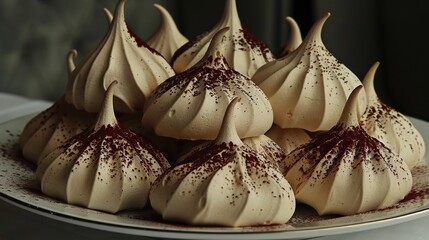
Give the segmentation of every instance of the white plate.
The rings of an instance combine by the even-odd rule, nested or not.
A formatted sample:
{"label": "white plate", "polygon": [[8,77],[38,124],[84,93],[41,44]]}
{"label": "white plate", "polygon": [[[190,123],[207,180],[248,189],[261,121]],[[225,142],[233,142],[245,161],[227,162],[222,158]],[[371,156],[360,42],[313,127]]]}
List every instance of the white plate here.
{"label": "white plate", "polygon": [[[0,198],[27,211],[42,215],[56,220],[96,229],[126,234],[160,238],[179,239],[299,239],[360,231],[382,227],[408,221],[423,216],[429,215],[429,170],[429,166],[425,164],[414,169],[413,174],[414,187],[405,200],[387,209],[349,216],[337,216],[319,217],[313,209],[303,205],[298,205],[296,212],[288,224],[272,226],[250,227],[201,227],[181,225],[162,222],[159,217],[151,209],[122,212],[116,215],[70,205],[54,200],[41,194],[35,178],[35,166],[25,161],[21,156],[17,142],[20,133],[25,124],[33,115],[8,122],[0,126]],[[410,118],[427,142],[429,141],[429,123],[416,119]],[[424,159],[429,159],[427,153]]]}

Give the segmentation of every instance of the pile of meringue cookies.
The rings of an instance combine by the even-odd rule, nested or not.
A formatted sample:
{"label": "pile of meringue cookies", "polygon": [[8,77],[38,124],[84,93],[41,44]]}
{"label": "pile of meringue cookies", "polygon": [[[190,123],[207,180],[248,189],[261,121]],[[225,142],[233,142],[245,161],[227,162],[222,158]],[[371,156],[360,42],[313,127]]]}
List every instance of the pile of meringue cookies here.
{"label": "pile of meringue cookies", "polygon": [[401,200],[410,192],[412,185],[411,169],[422,160],[425,150],[424,141],[416,129],[406,117],[380,101],[375,93],[373,82],[378,63],[374,64],[362,82],[327,50],[321,39],[322,27],[331,14],[320,17],[303,40],[296,23],[290,17],[291,34],[289,42],[276,59],[267,46],[242,27],[237,11],[235,0],[226,0],[223,16],[211,30],[189,41],[180,33],[168,12],[161,6],[155,5],[162,17],[160,27],[148,41],[143,41],[127,27],[124,15],[125,0],[119,0],[113,15],[105,9],[109,30],[96,48],[77,65],[73,62],[78,53],[75,49],[68,54],[69,81],[64,95],[49,108],[36,116],[25,127],[20,138],[23,157],[37,165],[36,177],[44,194],[67,203],[113,213],[127,209],[140,209],[150,207],[166,221],[200,225],[245,226],[284,224],[293,216],[297,201],[312,206],[320,215],[331,214],[349,215],[389,207]]}

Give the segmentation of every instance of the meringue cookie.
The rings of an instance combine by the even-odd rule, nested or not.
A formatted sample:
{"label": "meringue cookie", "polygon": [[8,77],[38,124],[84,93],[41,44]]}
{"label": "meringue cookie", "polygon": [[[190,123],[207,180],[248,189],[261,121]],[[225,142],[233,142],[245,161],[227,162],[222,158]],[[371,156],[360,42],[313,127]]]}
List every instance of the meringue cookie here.
{"label": "meringue cookie", "polygon": [[226,35],[227,53],[225,56],[227,61],[233,69],[250,78],[258,68],[268,62],[274,60],[274,58],[270,50],[265,43],[258,39],[243,27],[239,18],[236,5],[236,0],[225,0],[225,6],[222,18],[220,20],[211,30],[196,37],[196,39],[186,44],[177,50],[172,59],[172,63],[174,70],[178,73],[185,71],[201,60],[207,50],[211,40],[216,33],[221,29],[228,27],[232,30]]}
{"label": "meringue cookie", "polygon": [[280,164],[286,178],[294,190],[297,200],[315,208],[320,215],[327,214],[336,214],[349,215],[388,207],[403,199],[412,188],[412,175],[404,160],[378,140],[368,135],[363,128],[359,125],[357,105],[359,92],[363,87],[359,86],[352,92],[339,121],[332,129],[327,132],[320,133],[309,142],[291,152]]}
{"label": "meringue cookie", "polygon": [[124,209],[142,208],[146,205],[151,184],[170,166],[160,151],[143,138],[123,127],[116,120],[113,109],[113,86],[117,84],[115,80],[108,89],[103,106],[97,121],[93,127],[71,139],[41,160],[35,174],[40,183],[42,192],[47,195],[64,201],[70,204],[80,205],[85,207],[114,213]]}
{"label": "meringue cookie", "polygon": [[[251,79],[262,89],[269,99],[272,105],[274,113],[274,123],[283,128],[301,128],[310,131],[326,131],[333,127],[337,122],[347,99],[352,90],[357,86],[361,85],[360,80],[347,68],[342,64],[327,50],[322,41],[321,36],[322,27],[330,15],[329,13],[316,22],[311,29],[301,45],[297,49],[281,59],[268,63],[260,68]],[[359,107],[361,115],[364,112],[366,105],[365,93],[362,90]]]}
{"label": "meringue cookie", "polygon": [[285,154],[288,154],[299,146],[308,142],[312,139],[311,138],[310,136],[305,130],[296,128],[287,128],[283,129],[274,124],[273,125],[268,131],[265,135],[271,139],[279,145],[279,146]]}
{"label": "meringue cookie", "polygon": [[74,106],[69,104],[62,97],[50,107],[44,111],[38,114],[28,122],[24,128],[19,140],[19,142],[24,158],[34,163],[38,164],[39,160],[69,139],[89,127],[95,116],[91,114],[81,111],[75,109]]}
{"label": "meringue cookie", "polygon": [[104,38],[99,44],[96,49],[89,54],[77,67],[70,75],[69,82],[66,92],[66,100],[78,109],[82,109],[88,112],[99,112],[104,96],[105,91],[111,82],[115,80],[119,81],[114,100],[115,110],[119,112],[130,113],[142,110],[144,102],[150,93],[162,82],[169,77],[174,76],[174,71],[164,58],[140,39],[127,27],[124,17],[124,8],[125,0],[119,0],[108,32]]}
{"label": "meringue cookie", "polygon": [[158,4],[153,5],[157,8],[161,15],[161,23],[157,30],[150,38],[147,42],[147,44],[157,51],[169,62],[170,62],[175,51],[188,42],[188,39],[180,33],[173,19],[166,9],[162,7],[162,6]]}
{"label": "meringue cookie", "polygon": [[[72,137],[85,130],[92,122],[95,118],[95,115],[78,110],[72,105],[67,103],[63,96],[56,101],[52,106],[38,114],[27,123],[20,136],[19,142],[24,158],[34,163],[38,164],[39,160]],[[71,50],[68,54],[67,59],[67,64],[69,73],[73,71],[75,67],[72,58],[76,57],[77,52],[75,50]]]}
{"label": "meringue cookie", "polygon": [[299,46],[302,42],[302,37],[299,26],[298,25],[295,20],[291,17],[286,17],[286,20],[290,26],[289,39],[287,43],[280,51],[277,55],[276,57],[277,59],[281,58],[285,56],[299,47]]}
{"label": "meringue cookie", "polygon": [[251,148],[256,152],[259,154],[261,154],[267,159],[271,161],[276,164],[280,161],[284,159],[285,155],[285,154],[279,145],[274,141],[270,138],[264,135],[242,139],[242,142],[249,146]]}
{"label": "meringue cookie", "polygon": [[228,107],[219,135],[213,142],[194,148],[189,154],[185,155],[180,163],[158,179],[151,190],[150,201],[153,209],[162,215],[163,219],[183,222],[188,224],[211,225],[240,226],[277,224],[286,223],[291,217],[295,208],[295,201],[292,189],[275,164],[258,154],[242,142],[237,134],[234,124],[234,107],[237,101],[235,99]]}
{"label": "meringue cookie", "polygon": [[378,61],[371,68],[367,74],[363,82],[368,100],[368,106],[361,118],[362,127],[366,130],[368,134],[382,142],[393,151],[399,154],[400,157],[404,159],[410,169],[411,169],[423,159],[425,152],[425,143],[421,135],[409,120],[402,114],[391,107],[383,103],[378,97],[374,88],[374,79],[375,73],[379,65]]}
{"label": "meringue cookie", "polygon": [[152,128],[157,135],[180,139],[195,140],[212,140],[216,138],[222,122],[222,117],[220,113],[224,112],[231,100],[236,97],[241,98],[236,117],[238,135],[243,138],[262,135],[269,129],[272,124],[273,115],[271,105],[263,92],[251,80],[230,68],[225,58],[225,44],[228,40],[224,35],[229,29],[222,29],[215,35],[205,56],[200,62],[190,69],[174,76],[163,83],[155,90],[146,103],[142,121],[143,125]]}

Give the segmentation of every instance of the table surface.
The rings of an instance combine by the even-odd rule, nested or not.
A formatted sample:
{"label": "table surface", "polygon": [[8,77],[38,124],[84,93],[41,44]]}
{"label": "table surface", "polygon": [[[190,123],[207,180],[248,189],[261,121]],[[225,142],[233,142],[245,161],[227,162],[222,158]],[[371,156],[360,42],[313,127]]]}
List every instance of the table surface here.
{"label": "table surface", "polygon": [[[32,213],[23,210],[0,200],[0,240],[19,239],[54,239],[56,238],[64,240],[73,239],[101,239],[105,240],[122,239],[132,240],[137,239],[149,239],[142,237],[125,235],[97,230],[57,221]],[[390,226],[372,230],[358,232],[317,238],[319,240],[357,240],[366,239],[413,240],[423,240],[429,238],[429,217],[423,217],[418,219]],[[44,101],[28,99],[18,96],[4,93],[0,93],[0,124],[18,117],[32,113],[39,112],[49,107],[52,103]]]}

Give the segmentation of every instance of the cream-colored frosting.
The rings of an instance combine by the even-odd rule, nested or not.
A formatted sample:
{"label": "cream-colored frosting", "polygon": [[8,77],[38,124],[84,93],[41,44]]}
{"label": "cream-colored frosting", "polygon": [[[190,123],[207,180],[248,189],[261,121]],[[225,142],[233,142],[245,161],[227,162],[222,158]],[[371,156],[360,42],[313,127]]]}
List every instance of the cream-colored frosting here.
{"label": "cream-colored frosting", "polygon": [[160,151],[142,137],[128,130],[117,122],[113,109],[113,86],[117,84],[115,80],[108,89],[105,100],[97,121],[93,127],[71,139],[41,160],[35,174],[40,183],[42,192],[47,195],[64,201],[70,204],[80,205],[90,208],[114,213],[124,209],[142,208],[146,205],[151,185],[170,165]]}
{"label": "cream-colored frosting", "polygon": [[292,52],[299,47],[302,42],[302,37],[301,32],[299,26],[293,18],[288,16],[287,18],[286,16],[286,21],[288,22],[290,29],[289,34],[289,38],[287,43],[281,50],[277,57],[277,58],[281,58]]}
{"label": "cream-colored frosting", "polygon": [[363,82],[368,100],[368,105],[366,110],[361,119],[362,127],[366,130],[368,134],[382,142],[389,148],[400,155],[407,164],[410,169],[419,163],[423,159],[425,152],[425,144],[421,135],[413,125],[404,115],[382,102],[378,97],[374,88],[374,79],[375,73],[379,65],[378,61],[371,68],[367,74]]}
{"label": "cream-colored frosting", "polygon": [[412,174],[402,158],[376,139],[368,135],[363,128],[359,125],[357,104],[359,91],[363,88],[359,86],[352,92],[339,121],[334,127],[327,132],[319,133],[308,143],[303,145],[292,152],[280,163],[286,177],[294,190],[297,200],[315,208],[319,214],[337,214],[350,215],[376,209],[380,209],[391,206],[404,198],[412,188]]}
{"label": "cream-colored frosting", "polygon": [[205,56],[199,63],[190,69],[167,80],[156,89],[146,103],[142,121],[144,126],[152,128],[156,134],[179,139],[196,140],[212,140],[216,138],[222,122],[222,114],[234,97],[240,97],[240,102],[235,115],[239,137],[243,138],[262,135],[271,127],[273,116],[271,105],[262,90],[249,79],[236,71],[230,68],[225,58],[225,44],[228,40],[224,35],[229,29],[222,29],[215,35]]}
{"label": "cream-colored frosting", "polygon": [[172,62],[174,70],[178,73],[187,70],[201,60],[208,48],[211,40],[216,33],[221,29],[228,27],[231,29],[226,36],[227,40],[226,42],[227,52],[225,58],[232,68],[244,75],[250,78],[258,68],[268,62],[273,60],[274,58],[269,48],[262,42],[245,29],[243,27],[239,18],[236,5],[236,0],[225,0],[225,5],[223,15],[219,22],[209,31],[200,35],[194,40],[188,43],[178,50],[173,57]]}
{"label": "cream-colored frosting", "polygon": [[271,139],[278,144],[285,154],[289,153],[296,148],[305,143],[310,142],[311,138],[307,132],[305,130],[296,128],[287,128],[283,129],[279,127],[275,124],[273,124],[273,125],[270,129],[265,135]]}
{"label": "cream-colored frosting", "polygon": [[67,140],[88,128],[95,117],[94,115],[81,111],[75,109],[73,105],[69,104],[62,97],[50,107],[44,111],[38,114],[27,123],[23,130],[19,141],[24,158],[37,164],[39,160],[58,147]]}
{"label": "cream-colored frosting", "polygon": [[125,0],[119,0],[107,34],[99,44],[77,67],[70,75],[69,83],[66,92],[66,100],[71,103],[78,109],[82,109],[88,112],[99,112],[104,96],[105,91],[111,82],[115,80],[119,82],[114,99],[115,111],[129,113],[141,110],[146,99],[151,92],[162,82],[169,77],[174,75],[174,71],[164,58],[140,39],[127,27],[124,16],[124,8]]}
{"label": "cream-colored frosting", "polygon": [[[344,65],[339,62],[326,48],[323,43],[321,37],[322,26],[331,14],[326,14],[315,23],[301,45],[297,49],[281,59],[268,63],[260,68],[255,74],[252,79],[267,95],[272,105],[274,113],[274,122],[282,128],[300,128],[312,131],[323,131],[328,130],[336,124],[340,116],[348,96],[355,87],[361,84],[360,80]],[[364,112],[366,104],[365,94],[362,90],[360,98],[360,113]]]}
{"label": "cream-colored frosting", "polygon": [[157,3],[153,5],[157,8],[161,15],[161,22],[157,30],[150,38],[147,42],[147,44],[164,56],[167,61],[170,62],[173,55],[176,51],[178,49],[182,46],[188,42],[188,39],[180,33],[173,19],[167,10]]}
{"label": "cream-colored frosting", "polygon": [[244,143],[250,147],[259,154],[265,155],[263,157],[271,161],[276,164],[280,161],[285,157],[285,154],[280,146],[274,141],[270,138],[264,135],[242,139],[243,143]]}
{"label": "cream-colored frosting", "polygon": [[150,201],[154,210],[161,214],[164,219],[183,222],[189,224],[239,226],[259,225],[282,224],[289,220],[295,209],[295,199],[292,189],[275,164],[253,150],[241,141],[235,129],[234,116],[234,108],[237,101],[233,101],[227,110],[223,124],[218,136],[215,141],[207,143],[195,148],[188,154],[183,157],[182,161],[155,182],[150,194]]}

